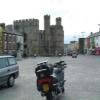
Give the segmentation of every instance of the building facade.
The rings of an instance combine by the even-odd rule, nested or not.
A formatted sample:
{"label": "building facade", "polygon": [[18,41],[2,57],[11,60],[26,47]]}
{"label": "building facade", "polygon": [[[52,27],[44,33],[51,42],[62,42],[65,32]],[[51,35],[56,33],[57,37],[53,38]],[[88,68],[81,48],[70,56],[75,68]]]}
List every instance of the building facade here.
{"label": "building facade", "polygon": [[14,30],[13,25],[8,25],[6,26],[5,26],[4,39],[4,54],[7,54],[17,56],[17,53],[16,48],[17,50],[16,45],[17,47],[16,42],[16,38],[17,36],[14,32]]}
{"label": "building facade", "polygon": [[0,25],[0,54],[3,54],[4,48],[4,40],[3,42],[4,38],[4,32],[3,34],[5,26],[5,25],[6,24],[2,23]]}
{"label": "building facade", "polygon": [[[2,22],[0,25],[0,52],[1,54],[5,54],[16,55],[16,35],[17,34],[13,33],[13,29],[11,25],[5,26],[4,22],[3,24]],[[2,45],[1,46],[1,44],[2,44]]]}
{"label": "building facade", "polygon": [[90,52],[90,37],[89,36],[85,38],[84,41],[84,52],[85,54],[89,54]]}
{"label": "building facade", "polygon": [[20,57],[22,57],[24,52],[24,40],[22,35],[17,33],[16,39],[16,43],[17,47],[16,46],[17,50],[17,55],[19,52]]}
{"label": "building facade", "polygon": [[100,32],[92,33],[91,31],[91,33],[86,39],[85,37],[85,41],[84,45],[85,44],[84,48],[84,52],[85,50],[87,54],[100,55]]}
{"label": "building facade", "polygon": [[16,34],[12,33],[4,32],[4,54],[14,55],[15,57],[16,53]]}
{"label": "building facade", "polygon": [[86,38],[79,38],[79,52],[80,54],[84,54],[84,48],[85,44],[84,46],[85,41],[84,43],[85,39]]}
{"label": "building facade", "polygon": [[94,34],[95,38],[94,36],[95,44],[95,51],[96,55],[100,55],[100,32],[97,32]]}

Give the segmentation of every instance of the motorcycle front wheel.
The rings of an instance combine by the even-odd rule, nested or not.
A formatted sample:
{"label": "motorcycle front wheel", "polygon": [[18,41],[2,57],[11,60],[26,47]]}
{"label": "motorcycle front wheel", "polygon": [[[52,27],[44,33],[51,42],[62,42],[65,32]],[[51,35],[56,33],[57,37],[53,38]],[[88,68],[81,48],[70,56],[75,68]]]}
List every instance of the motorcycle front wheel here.
{"label": "motorcycle front wheel", "polygon": [[53,100],[53,96],[52,93],[48,93],[46,97],[46,100]]}

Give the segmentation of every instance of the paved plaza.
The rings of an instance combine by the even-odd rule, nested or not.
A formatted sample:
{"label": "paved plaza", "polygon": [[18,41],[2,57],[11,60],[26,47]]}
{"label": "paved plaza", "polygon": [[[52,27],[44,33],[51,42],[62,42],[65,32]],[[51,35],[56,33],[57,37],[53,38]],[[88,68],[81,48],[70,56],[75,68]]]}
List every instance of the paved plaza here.
{"label": "paved plaza", "polygon": [[36,77],[34,71],[37,63],[42,62],[40,61],[48,60],[49,63],[53,63],[60,60],[64,60],[67,64],[68,67],[65,70],[65,77],[66,81],[65,86],[65,94],[64,94],[60,97],[56,99],[59,100],[100,100],[100,56],[95,56],[79,55],[78,58],[72,58],[71,56],[57,57],[44,57],[28,58],[21,60],[23,61],[18,61],[18,62],[20,69],[20,75],[18,79],[17,78],[14,87],[10,88],[6,88],[6,87],[0,89],[0,100],[44,100],[46,99],[41,97],[39,92],[36,89]]}

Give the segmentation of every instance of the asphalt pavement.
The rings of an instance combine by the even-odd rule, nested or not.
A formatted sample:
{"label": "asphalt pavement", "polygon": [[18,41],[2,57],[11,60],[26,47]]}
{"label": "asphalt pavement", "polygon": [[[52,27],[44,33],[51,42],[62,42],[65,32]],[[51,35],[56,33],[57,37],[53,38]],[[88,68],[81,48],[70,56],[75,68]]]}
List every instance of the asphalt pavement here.
{"label": "asphalt pavement", "polygon": [[37,63],[42,62],[40,61],[48,60],[49,63],[53,63],[58,61],[63,60],[67,63],[67,67],[65,70],[65,77],[66,81],[65,86],[65,94],[64,94],[56,99],[59,100],[100,100],[100,56],[95,56],[79,55],[78,58],[72,58],[71,56],[57,57],[43,57],[29,58],[23,59],[20,61],[18,61],[18,65],[20,66],[20,75],[18,79],[17,78],[14,87],[10,88],[5,87],[1,88],[0,89],[0,100],[45,100],[45,98],[42,98],[40,94],[36,89],[36,77],[34,71],[35,68]]}

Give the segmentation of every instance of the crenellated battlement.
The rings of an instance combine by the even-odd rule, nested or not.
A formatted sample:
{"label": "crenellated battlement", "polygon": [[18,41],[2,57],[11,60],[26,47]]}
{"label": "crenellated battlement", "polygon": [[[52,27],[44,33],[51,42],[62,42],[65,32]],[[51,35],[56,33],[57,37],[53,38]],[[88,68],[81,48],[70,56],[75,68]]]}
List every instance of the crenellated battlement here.
{"label": "crenellated battlement", "polygon": [[49,18],[50,20],[50,15],[44,15],[44,18],[48,19]]}
{"label": "crenellated battlement", "polygon": [[56,19],[61,21],[61,17],[57,17]]}
{"label": "crenellated battlement", "polygon": [[56,25],[61,25],[61,21],[62,21],[61,17],[57,17],[56,20]]}
{"label": "crenellated battlement", "polygon": [[19,25],[23,24],[26,25],[24,24],[28,25],[30,24],[31,25],[39,25],[39,20],[37,19],[24,19],[20,20],[16,20],[14,21],[14,25]]}

